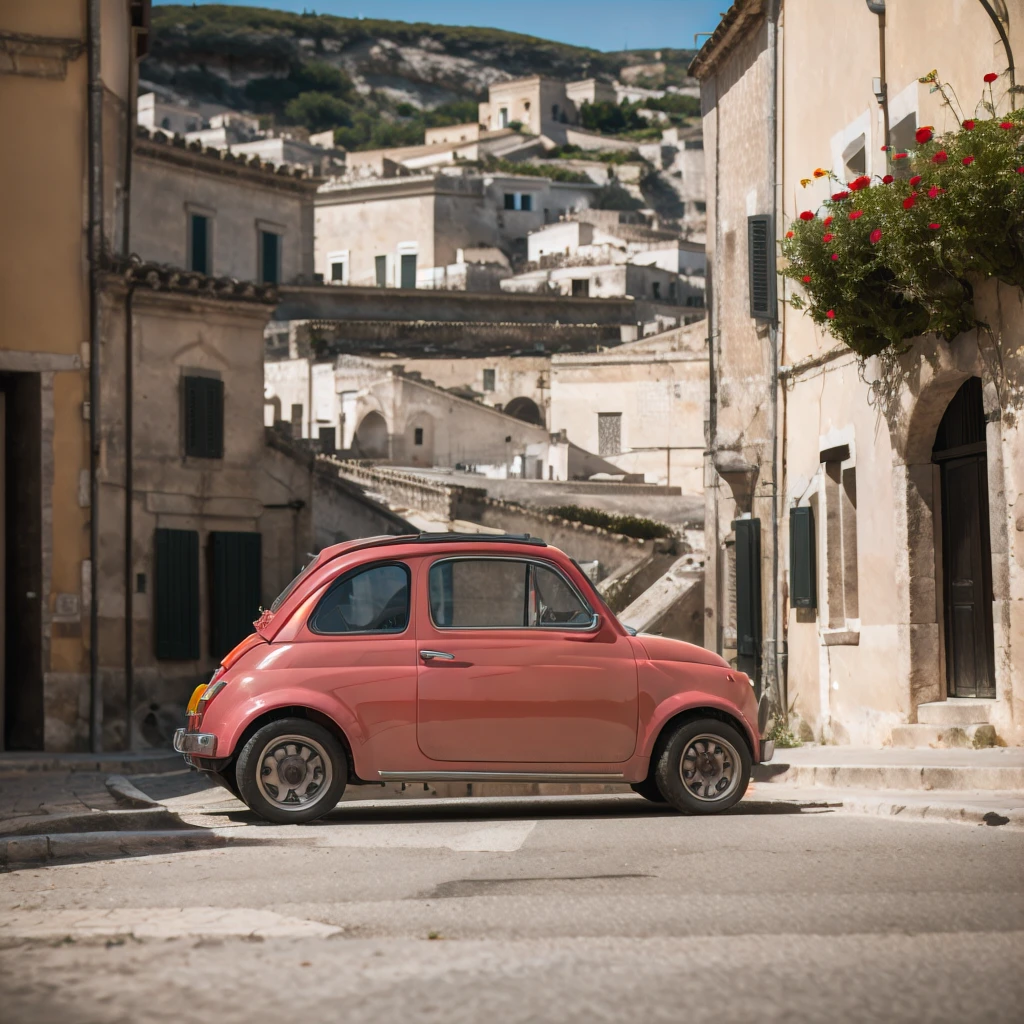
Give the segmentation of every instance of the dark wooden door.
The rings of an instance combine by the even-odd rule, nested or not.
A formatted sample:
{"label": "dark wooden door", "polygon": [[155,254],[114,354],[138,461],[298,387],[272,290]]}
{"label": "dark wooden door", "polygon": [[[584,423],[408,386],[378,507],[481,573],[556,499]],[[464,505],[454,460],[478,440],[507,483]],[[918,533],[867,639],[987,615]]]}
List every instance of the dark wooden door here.
{"label": "dark wooden door", "polygon": [[980,379],[970,378],[950,403],[937,434],[933,458],[941,467],[943,583],[948,694],[952,697],[995,697],[991,561],[985,428]]}

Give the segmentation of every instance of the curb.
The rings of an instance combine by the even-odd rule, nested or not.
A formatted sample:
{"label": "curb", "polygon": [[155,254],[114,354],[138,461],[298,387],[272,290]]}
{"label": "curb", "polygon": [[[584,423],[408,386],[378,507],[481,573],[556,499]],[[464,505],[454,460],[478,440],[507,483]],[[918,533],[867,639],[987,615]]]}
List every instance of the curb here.
{"label": "curb", "polygon": [[162,806],[143,792],[122,775],[112,775],[106,779],[105,784],[108,791],[119,803],[128,808],[156,808]]}
{"label": "curb", "polygon": [[29,867],[57,860],[86,859],[106,859],[119,856],[176,852],[226,845],[231,841],[206,829],[190,829],[117,832],[72,833],[15,837],[0,841],[0,867]]}
{"label": "curb", "polygon": [[104,811],[92,811],[36,816],[25,819],[15,819],[7,828],[0,822],[0,840],[24,836],[41,836],[57,834],[89,834],[184,830],[188,828],[175,813],[160,805],[152,805],[145,808],[119,809]]}
{"label": "curb", "polygon": [[158,774],[179,770],[185,767],[181,754],[171,751],[155,750],[150,753],[132,756],[119,755],[55,754],[35,753],[25,756],[15,753],[0,754],[0,773],[15,772],[88,772],[129,775],[144,774]]}
{"label": "curb", "polygon": [[1024,791],[1024,767],[1014,766],[868,765],[797,765],[780,763],[754,765],[753,778],[755,782],[804,788],[823,787],[845,789],[924,791],[940,790],[947,791],[980,790]]}
{"label": "curb", "polygon": [[934,821],[1001,827],[1014,831],[1024,831],[1024,809],[1019,808],[1007,809],[1004,813],[988,808],[971,805],[957,806],[953,804],[926,804],[916,805],[881,799],[877,800],[843,798],[842,808],[852,814],[886,817],[898,817],[908,820]]}

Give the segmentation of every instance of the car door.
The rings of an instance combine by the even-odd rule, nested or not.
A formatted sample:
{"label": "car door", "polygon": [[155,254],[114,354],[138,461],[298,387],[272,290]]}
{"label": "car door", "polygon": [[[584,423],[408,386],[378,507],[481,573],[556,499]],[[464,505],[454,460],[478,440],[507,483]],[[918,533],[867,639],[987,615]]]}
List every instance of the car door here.
{"label": "car door", "polygon": [[417,634],[420,660],[417,683],[417,741],[423,754],[434,761],[541,764],[564,763],[612,763],[627,760],[635,748],[638,709],[637,670],[630,642],[608,622],[599,621],[570,580],[553,564],[537,559],[506,557],[438,557],[420,579],[420,588],[426,587],[428,615],[420,616]]}

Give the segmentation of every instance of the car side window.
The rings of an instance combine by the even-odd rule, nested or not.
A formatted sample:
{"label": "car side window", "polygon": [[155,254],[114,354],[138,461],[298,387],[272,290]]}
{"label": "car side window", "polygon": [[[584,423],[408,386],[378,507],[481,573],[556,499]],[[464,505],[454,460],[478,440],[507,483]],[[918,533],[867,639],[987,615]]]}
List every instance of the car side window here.
{"label": "car side window", "polygon": [[481,558],[447,560],[434,563],[429,572],[429,593],[431,617],[435,625],[444,628],[484,628],[571,627],[590,626],[593,617],[590,610],[563,577],[551,568],[524,560]]}
{"label": "car side window", "polygon": [[589,625],[593,617],[591,612],[560,574],[549,568],[539,565],[534,565],[533,586],[530,625],[548,627]]}
{"label": "car side window", "polygon": [[493,559],[461,559],[434,563],[429,574],[430,612],[435,625],[451,628],[523,627],[526,622],[529,564],[521,561]]}
{"label": "car side window", "polygon": [[312,632],[322,634],[371,633],[400,633],[408,626],[410,597],[409,572],[405,565],[391,563],[373,566],[344,578],[333,585],[319,602],[309,621],[309,627]]}

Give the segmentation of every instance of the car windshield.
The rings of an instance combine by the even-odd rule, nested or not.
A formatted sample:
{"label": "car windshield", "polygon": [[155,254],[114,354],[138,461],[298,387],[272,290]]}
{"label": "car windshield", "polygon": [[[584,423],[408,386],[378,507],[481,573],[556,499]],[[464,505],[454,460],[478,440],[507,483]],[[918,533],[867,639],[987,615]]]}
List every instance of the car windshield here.
{"label": "car windshield", "polygon": [[285,588],[274,601],[270,608],[270,613],[275,613],[294,590],[302,579],[312,570],[319,560],[319,553],[312,557],[306,565]]}

